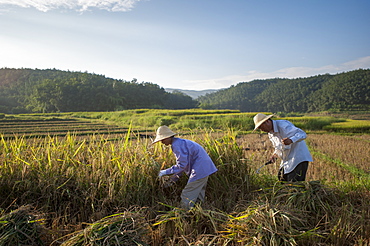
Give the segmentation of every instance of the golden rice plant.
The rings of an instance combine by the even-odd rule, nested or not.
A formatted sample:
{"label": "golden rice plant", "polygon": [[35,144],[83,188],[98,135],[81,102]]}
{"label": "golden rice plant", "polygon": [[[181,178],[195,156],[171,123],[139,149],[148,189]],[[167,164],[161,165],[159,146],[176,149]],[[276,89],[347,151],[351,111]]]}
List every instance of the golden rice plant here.
{"label": "golden rice plant", "polygon": [[109,141],[98,136],[92,137],[88,140],[78,140],[75,136],[70,135],[65,138],[26,139],[19,138],[8,141],[3,141],[3,160],[0,172],[0,177],[8,177],[0,180],[1,202],[5,207],[15,200],[21,204],[26,204],[30,201],[56,213],[56,217],[64,218],[65,223],[94,220],[104,215],[111,209],[118,206],[129,206],[133,204],[150,205],[154,200],[148,200],[156,189],[158,185],[156,178],[159,167],[149,158],[142,143],[136,144],[124,138],[118,141]]}
{"label": "golden rice plant", "polygon": [[206,197],[212,204],[212,206],[216,207],[223,211],[232,211],[238,202],[248,200],[250,191],[255,188],[250,178],[250,163],[244,157],[242,148],[237,143],[237,132],[230,130],[219,136],[212,135],[212,132],[205,133],[202,140],[198,140],[205,148],[216,165],[218,169],[216,173],[210,176],[208,183]]}
{"label": "golden rice plant", "polygon": [[[193,131],[182,131],[178,132],[178,136],[182,138],[186,138],[197,142],[204,147],[219,170],[209,177],[206,193],[206,203],[208,206],[217,207],[222,210],[232,210],[236,201],[246,199],[245,195],[247,195],[251,188],[249,180],[249,170],[247,162],[242,157],[242,151],[236,143],[236,133],[230,130],[226,133],[212,130],[210,131],[202,131],[202,133],[196,133]],[[157,170],[167,168],[175,164],[176,160],[170,148],[159,143],[150,147],[149,151],[157,164]],[[166,197],[172,195],[172,199],[177,201],[183,187],[186,185],[187,177],[182,177],[176,184],[168,189],[163,190],[164,197],[161,198],[166,200],[163,202],[170,205],[178,206],[178,202],[168,204]],[[157,176],[157,172],[152,174]],[[230,192],[231,188],[234,192]],[[172,194],[167,193],[172,192]]]}
{"label": "golden rice plant", "polygon": [[[158,206],[158,201],[173,205],[177,204],[178,195],[169,194],[167,190],[161,188],[158,176],[159,170],[175,164],[175,159],[170,149],[162,144],[151,145],[150,139],[131,139],[129,134],[124,134],[118,139],[112,141],[97,134],[84,139],[70,134],[63,138],[53,137],[28,139],[20,137],[8,140],[2,139],[1,143],[2,161],[0,171],[0,177],[7,177],[0,180],[1,205],[8,206],[15,200],[20,204],[27,204],[31,201],[36,205],[54,213],[56,221],[55,226],[82,221],[93,221],[109,214],[109,212],[118,207],[128,207],[133,205],[146,206]],[[234,135],[222,137],[214,142],[210,136],[203,136],[199,139],[193,139],[203,143],[220,169],[214,181],[210,181],[208,196],[210,197],[209,201],[218,201],[212,191],[223,189],[221,194],[237,198],[236,194],[231,194],[223,185],[230,185],[235,181],[227,178],[227,172],[240,180],[233,186],[240,187],[242,195],[248,188],[247,168],[239,169],[240,159],[234,160],[233,155],[240,155],[238,147],[233,143]],[[186,182],[185,177],[173,191],[178,194]],[[240,169],[243,173],[242,177],[237,175]]]}

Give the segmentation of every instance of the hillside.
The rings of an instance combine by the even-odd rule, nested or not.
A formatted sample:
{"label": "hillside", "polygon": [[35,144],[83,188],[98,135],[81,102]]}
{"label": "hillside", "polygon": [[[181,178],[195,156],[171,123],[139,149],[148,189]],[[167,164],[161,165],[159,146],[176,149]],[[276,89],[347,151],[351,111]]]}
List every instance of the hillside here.
{"label": "hillside", "polygon": [[361,69],[334,75],[327,74],[303,78],[290,79],[280,78],[243,82],[225,89],[197,91],[193,90],[165,89],[153,83],[132,81],[117,80],[100,75],[80,72],[74,72],[51,69],[42,70],[36,69],[17,69],[1,68],[0,73],[0,113],[62,112],[93,111],[115,111],[129,109],[149,108],[164,109],[186,109],[199,107],[205,109],[232,109],[247,112],[267,111],[274,112],[303,112],[301,113],[328,111],[370,111],[370,69]]}
{"label": "hillside", "polygon": [[155,84],[146,82],[138,83],[135,79],[131,81],[117,80],[94,74],[78,72],[61,71],[54,69],[39,70],[27,69],[14,69],[4,68],[0,70],[0,113],[60,112],[93,111],[112,111],[128,109],[145,108],[159,108],[178,109],[193,108],[197,106],[197,102],[187,95],[180,93],[168,93],[162,88]]}
{"label": "hillside", "polygon": [[286,79],[281,78],[262,80],[256,80],[249,82],[242,82],[227,89],[221,90],[214,93],[199,97],[200,107],[207,109],[237,109],[243,112],[270,111],[271,112],[304,112],[333,111],[366,111],[370,110],[370,69],[360,69],[353,71],[332,75],[326,74],[306,78]]}

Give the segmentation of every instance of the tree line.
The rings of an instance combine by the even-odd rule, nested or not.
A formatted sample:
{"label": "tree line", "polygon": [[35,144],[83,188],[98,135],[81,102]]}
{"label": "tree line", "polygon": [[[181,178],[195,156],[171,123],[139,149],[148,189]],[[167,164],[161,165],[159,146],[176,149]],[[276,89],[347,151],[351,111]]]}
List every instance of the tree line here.
{"label": "tree line", "polygon": [[36,69],[20,69],[0,68],[0,113],[64,112],[89,111],[112,111],[143,108],[168,109],[186,109],[199,107],[205,109],[235,109],[244,112],[259,112],[263,111],[278,112],[294,112],[347,111],[370,110],[370,69],[361,69],[334,75],[326,74],[303,78],[289,79],[279,78],[242,82],[234,86],[199,97],[195,100],[179,90],[169,93],[159,86],[149,82],[138,82],[135,78],[131,81],[119,80],[85,72],[74,72],[51,69],[42,70]]}
{"label": "tree line", "polygon": [[207,94],[198,98],[201,107],[207,109],[237,109],[243,112],[256,112],[260,111],[279,112],[309,112],[332,111],[357,111],[370,110],[370,69],[361,69],[334,75],[325,74],[305,78],[287,79],[280,78],[260,80],[256,80],[249,82],[242,82],[229,88],[221,90],[211,94]]}
{"label": "tree line", "polygon": [[184,109],[196,107],[198,103],[189,96],[177,91],[169,93],[162,88],[155,84],[147,82],[139,83],[135,78],[131,81],[119,80],[108,78],[102,75],[93,74],[85,72],[78,72],[62,71],[54,69],[39,70],[27,69],[16,69],[2,68],[0,71],[0,113],[58,112],[97,111],[114,111],[118,110],[142,108],[173,109]]}

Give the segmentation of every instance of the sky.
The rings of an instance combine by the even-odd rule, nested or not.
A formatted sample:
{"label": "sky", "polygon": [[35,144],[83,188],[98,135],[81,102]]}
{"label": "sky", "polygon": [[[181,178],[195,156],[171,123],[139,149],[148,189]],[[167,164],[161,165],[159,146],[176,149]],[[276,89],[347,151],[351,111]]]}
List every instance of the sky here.
{"label": "sky", "polygon": [[136,78],[138,82],[150,82],[165,88],[200,90],[228,88],[241,82],[248,82],[256,79],[309,77],[320,74],[335,74],[353,70],[370,68],[370,0],[187,0],[0,0],[0,68],[57,69],[67,71],[76,71],[100,74],[110,78],[130,81]]}

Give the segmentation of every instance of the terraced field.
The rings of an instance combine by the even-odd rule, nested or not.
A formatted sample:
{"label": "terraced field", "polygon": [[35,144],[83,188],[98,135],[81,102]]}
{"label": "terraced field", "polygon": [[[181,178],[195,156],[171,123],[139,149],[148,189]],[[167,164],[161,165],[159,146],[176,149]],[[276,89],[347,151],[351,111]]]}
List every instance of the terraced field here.
{"label": "terraced field", "polygon": [[[33,120],[29,119],[1,120],[0,123],[0,134],[2,134],[4,138],[9,139],[21,136],[27,138],[37,137],[58,136],[62,137],[71,134],[77,136],[87,136],[96,134],[105,135],[113,135],[124,134],[128,132],[128,128],[122,127],[115,125],[110,125],[91,121],[83,120],[69,119],[54,118],[50,119],[45,119]],[[140,134],[141,137],[146,134]]]}

